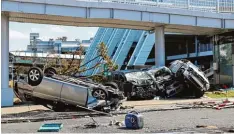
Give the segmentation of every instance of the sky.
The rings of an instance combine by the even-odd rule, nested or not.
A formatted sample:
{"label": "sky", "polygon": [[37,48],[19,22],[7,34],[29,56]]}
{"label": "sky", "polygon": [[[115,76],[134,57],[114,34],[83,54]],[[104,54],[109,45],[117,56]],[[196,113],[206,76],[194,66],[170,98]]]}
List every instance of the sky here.
{"label": "sky", "polygon": [[10,22],[9,29],[9,35],[10,33],[9,42],[9,50],[12,51],[26,50],[27,46],[28,44],[29,46],[29,36],[31,32],[34,32],[39,33],[40,37],[40,39],[47,41],[50,38],[56,39],[58,37],[66,36],[67,38],[67,40],[74,40],[78,38],[78,39],[83,40],[87,40],[91,38],[89,37],[94,37],[98,29],[98,27],[82,27],[66,26],[56,25],[38,24],[26,23]]}

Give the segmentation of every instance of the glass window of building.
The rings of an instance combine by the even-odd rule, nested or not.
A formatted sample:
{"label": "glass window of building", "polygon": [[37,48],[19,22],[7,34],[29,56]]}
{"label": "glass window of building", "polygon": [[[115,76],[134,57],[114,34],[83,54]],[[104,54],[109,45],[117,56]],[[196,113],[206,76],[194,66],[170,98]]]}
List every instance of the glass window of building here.
{"label": "glass window of building", "polygon": [[218,84],[224,84],[233,85],[233,75],[234,65],[233,67],[234,61],[233,63],[234,57],[233,59],[234,55],[234,31],[232,32],[230,32],[214,36],[212,39],[213,43],[215,44],[214,51],[214,62],[217,63],[218,67],[218,68],[215,72],[215,83]]}

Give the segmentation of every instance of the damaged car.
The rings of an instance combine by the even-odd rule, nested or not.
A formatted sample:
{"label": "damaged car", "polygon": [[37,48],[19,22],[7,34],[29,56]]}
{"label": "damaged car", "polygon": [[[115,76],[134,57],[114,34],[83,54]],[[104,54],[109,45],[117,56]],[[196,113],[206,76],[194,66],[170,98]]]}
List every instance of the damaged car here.
{"label": "damaged car", "polygon": [[183,97],[184,96],[193,96],[199,98],[203,96],[205,92],[209,89],[210,85],[208,79],[202,71],[192,63],[187,60],[176,60],[171,62],[169,67],[164,66],[155,68],[154,67],[147,69],[138,70],[118,71],[111,72],[111,74],[108,80],[113,83],[117,85],[116,87],[123,91],[125,96],[129,99],[135,98],[144,99],[151,99],[155,96],[160,96],[166,98],[177,96]]}
{"label": "damaged car", "polygon": [[170,69],[164,66],[164,67],[155,68],[151,69],[149,69],[146,71],[153,79],[155,83],[157,92],[156,93],[157,96],[160,96],[164,98],[167,97],[167,98],[175,95],[179,93],[183,90],[183,84],[182,84],[178,81],[174,79],[173,74]]}
{"label": "damaged car", "polygon": [[197,98],[199,98],[203,96],[206,90],[207,91],[210,87],[209,81],[208,79],[205,75],[199,68],[189,61],[184,59],[180,60],[176,60],[170,63],[170,64],[169,68],[164,66],[165,67],[153,68],[146,70],[153,78],[156,84],[157,90],[157,95],[162,97],[183,96],[191,96],[191,95]]}
{"label": "damaged car", "polygon": [[108,109],[114,109],[118,107],[124,98],[123,93],[117,89],[107,85],[107,86],[100,84],[95,83],[91,81],[86,81],[76,78],[70,76],[66,76],[54,74],[44,74],[41,69],[36,67],[33,67],[29,69],[27,76],[20,76],[18,80],[15,83],[15,89],[18,94],[25,100],[31,100],[37,103],[50,108],[55,111],[59,111],[74,110],[78,107],[83,107],[89,109],[97,109],[101,110]]}
{"label": "damaged car", "polygon": [[173,75],[176,79],[177,80],[184,84],[187,89],[187,92],[193,93],[193,95],[197,98],[199,98],[203,96],[205,92],[205,91],[209,90],[210,86],[209,80],[208,79],[202,71],[196,66],[188,60],[182,59],[184,60],[178,60],[171,62],[169,68],[173,74]]}
{"label": "damaged car", "polygon": [[124,71],[115,71],[111,72],[111,74],[108,78],[108,80],[116,85],[116,88],[119,88],[120,91],[123,91],[128,100],[135,99],[153,99],[156,93],[156,87],[153,79],[149,74],[144,71],[134,70],[126,70]]}

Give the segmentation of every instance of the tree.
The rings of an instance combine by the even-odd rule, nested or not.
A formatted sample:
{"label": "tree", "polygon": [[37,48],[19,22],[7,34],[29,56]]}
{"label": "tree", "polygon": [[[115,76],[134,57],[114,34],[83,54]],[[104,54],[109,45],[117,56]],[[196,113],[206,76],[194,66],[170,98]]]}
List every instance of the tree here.
{"label": "tree", "polygon": [[[84,47],[81,44],[79,48],[74,52],[68,53],[72,55],[72,59],[69,60],[65,59],[60,59],[61,64],[62,65],[57,68],[57,72],[60,72],[60,74],[65,75],[75,76],[79,76],[82,73],[89,70],[99,68],[102,63],[102,61],[105,61],[108,68],[108,70],[114,70],[118,69],[118,66],[114,64],[114,63],[108,55],[108,51],[106,46],[103,42],[97,47],[98,51],[98,55],[92,59],[91,58],[88,62],[81,64],[81,60],[74,60],[76,59],[75,56],[79,56],[80,58],[84,55],[85,51]],[[104,71],[102,68],[101,71],[99,74],[92,76],[86,76],[94,79],[96,80],[94,81],[103,81],[104,79],[103,75]],[[86,68],[85,66],[91,62],[98,59],[98,62],[90,68]],[[56,63],[54,62],[48,62],[47,60],[47,67],[52,66],[57,66],[52,64]],[[59,56],[58,58],[60,58]]]}
{"label": "tree", "polygon": [[[53,52],[48,53],[44,59],[40,61],[45,63],[42,69],[44,70],[49,67],[54,67],[56,70],[58,74],[70,76],[78,76],[82,73],[89,70],[99,68],[102,63],[102,61],[105,61],[108,68],[108,70],[114,70],[118,69],[118,66],[114,64],[114,63],[108,55],[108,53],[106,45],[102,42],[102,44],[101,42],[97,48],[98,50],[98,55],[92,59],[85,63],[82,63],[81,59],[78,58],[79,59],[76,58],[77,56],[81,58],[82,58],[83,54],[84,56],[85,50],[84,48],[81,44],[80,47],[74,52],[67,53],[73,56],[71,59],[65,59],[60,57],[60,54],[56,54]],[[105,70],[101,69],[101,71],[99,74],[92,76],[85,76],[92,79],[98,82],[102,82],[106,80],[103,74]],[[98,59],[98,62],[90,68],[86,68],[85,66],[91,62]],[[21,67],[20,68],[19,66],[20,70],[26,70]],[[23,68],[27,68],[25,67],[23,67]],[[28,68],[26,69],[27,71],[28,69]]]}

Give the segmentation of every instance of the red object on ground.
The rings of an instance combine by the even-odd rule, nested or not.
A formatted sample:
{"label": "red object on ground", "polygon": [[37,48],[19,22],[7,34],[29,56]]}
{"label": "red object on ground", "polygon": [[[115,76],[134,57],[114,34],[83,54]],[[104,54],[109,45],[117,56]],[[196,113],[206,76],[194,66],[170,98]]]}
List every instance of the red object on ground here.
{"label": "red object on ground", "polygon": [[230,103],[230,101],[228,100],[224,100],[223,103]]}
{"label": "red object on ground", "polygon": [[222,107],[226,106],[226,104],[219,104],[218,107]]}
{"label": "red object on ground", "polygon": [[223,88],[226,89],[228,88],[227,85],[223,85]]}
{"label": "red object on ground", "polygon": [[217,102],[207,102],[210,104],[215,104]]}

